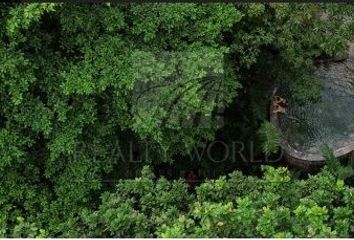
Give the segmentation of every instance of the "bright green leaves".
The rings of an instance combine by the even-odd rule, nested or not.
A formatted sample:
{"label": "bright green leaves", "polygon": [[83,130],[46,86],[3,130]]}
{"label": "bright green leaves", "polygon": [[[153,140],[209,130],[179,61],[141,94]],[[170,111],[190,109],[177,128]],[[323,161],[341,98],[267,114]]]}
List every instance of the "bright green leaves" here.
{"label": "bright green leaves", "polygon": [[328,210],[326,206],[320,207],[315,203],[306,199],[302,199],[300,204],[294,211],[294,213],[297,218],[297,224],[294,224],[294,230],[297,235],[309,237],[331,237],[335,236],[335,232],[332,232],[331,227],[327,224],[329,217]]}
{"label": "bright green leaves", "polygon": [[102,196],[102,203],[97,211],[90,213],[86,211],[82,214],[83,220],[89,227],[89,236],[124,237],[132,236],[149,237],[155,236],[155,231],[159,226],[171,224],[174,218],[179,213],[181,209],[185,208],[189,202],[189,199],[186,186],[180,181],[171,182],[162,178],[155,182],[153,180],[153,176],[150,169],[143,168],[143,176],[132,180],[120,180],[117,185],[115,193],[104,193]]}
{"label": "bright green leaves", "polygon": [[[307,180],[301,180],[293,179],[285,168],[278,168],[266,167],[263,178],[248,178],[241,174],[233,173],[227,181],[221,179],[204,183],[198,188],[196,201],[190,205],[190,210],[177,218],[172,226],[163,229],[160,235],[173,237],[179,234],[183,236],[197,237],[320,237],[349,236],[350,230],[349,223],[353,220],[348,202],[344,203],[343,194],[352,191],[350,187],[344,185],[338,190],[340,194],[334,194],[329,186],[322,188],[324,182],[335,185],[337,180],[326,171],[316,175]],[[323,191],[332,196],[331,201],[326,202],[322,201],[323,196],[314,196],[315,191]],[[214,199],[209,191],[200,191],[208,186],[213,187],[220,195]],[[237,183],[242,187],[245,183],[254,184],[254,188],[239,189]],[[224,197],[229,192],[242,196],[230,199]],[[224,184],[222,189],[216,187],[220,181]],[[303,183],[309,186],[302,187]],[[279,199],[274,202],[270,199]]]}
{"label": "bright green leaves", "polygon": [[65,81],[67,82],[63,85],[63,92],[68,95],[68,94],[72,93],[83,94],[90,94],[94,92],[94,84],[93,82],[95,81],[93,77],[95,75],[96,71],[89,65],[87,66],[72,66],[71,71],[68,75],[64,75]]}
{"label": "bright green leaves", "polygon": [[[142,177],[131,180],[123,180],[119,182],[114,194],[105,193],[102,197],[102,203],[97,211],[91,212],[85,211],[82,216],[90,231],[89,236],[103,235],[107,237],[120,236],[151,236],[146,230],[164,237],[309,237],[315,237],[348,236],[350,229],[350,223],[353,219],[351,215],[351,206],[347,200],[343,202],[343,195],[353,190],[346,185],[342,184],[338,195],[334,194],[330,202],[323,202],[321,196],[314,197],[313,193],[320,190],[331,192],[329,188],[322,188],[323,182],[329,181],[333,185],[337,180],[326,171],[312,177],[308,180],[301,180],[293,179],[285,168],[278,168],[266,167],[263,178],[250,178],[236,172],[230,175],[229,179],[222,178],[215,181],[207,181],[198,187],[196,195],[187,196],[186,187],[180,182],[169,182],[162,178],[152,182],[153,176],[146,168]],[[213,197],[210,192],[201,190],[212,187],[220,195]],[[253,188],[242,188],[243,183],[254,184]],[[235,194],[231,199],[224,197],[229,193]],[[303,183],[310,185],[302,188]],[[272,201],[270,195],[278,201]],[[285,178],[285,182],[278,178]],[[269,187],[277,181],[277,184]],[[237,185],[241,185],[241,190]]]}
{"label": "bright green leaves", "polygon": [[193,207],[192,214],[195,218],[195,222],[199,222],[200,226],[196,226],[194,230],[195,232],[195,236],[198,237],[208,236],[212,237],[223,236],[227,236],[231,234],[230,230],[234,228],[232,227],[235,223],[235,215],[238,214],[233,206],[233,203],[229,202],[223,203],[201,203],[197,202]]}
{"label": "bright green leaves", "polygon": [[262,237],[290,237],[293,235],[289,232],[285,231],[281,231],[283,226],[291,224],[291,214],[290,209],[282,206],[281,207],[272,209],[268,207],[263,207],[262,209],[262,213],[259,219],[258,220],[257,229]]}
{"label": "bright green leaves", "polygon": [[187,41],[200,42],[204,44],[210,44],[215,46],[217,42],[222,41],[221,32],[230,31],[233,25],[242,19],[242,13],[237,10],[232,4],[214,4],[210,5],[202,4],[143,4],[145,5],[137,4],[131,6],[132,13],[131,17],[134,23],[132,31],[136,34],[143,37],[145,42],[160,42],[162,48],[169,45],[174,48],[181,49],[187,45],[183,39],[187,39]]}
{"label": "bright green leaves", "polygon": [[276,169],[267,167],[265,167],[265,178],[269,184],[270,186],[275,187],[279,185],[281,185],[289,183],[291,179],[289,175],[289,173],[288,169],[284,167],[280,167]]}
{"label": "bright green leaves", "polygon": [[[207,126],[203,126],[203,130],[193,129],[193,120],[197,114],[199,118],[212,118],[212,112],[219,108],[226,106],[236,94],[240,86],[231,68],[226,66],[225,57],[228,48],[221,46],[222,32],[231,30],[234,23],[240,21],[242,14],[235,9],[233,5],[208,5],[178,4],[174,5],[156,4],[146,5],[128,5],[132,14],[122,17],[122,8],[114,7],[99,7],[92,9],[95,14],[103,17],[98,19],[88,18],[87,8],[79,13],[79,7],[64,9],[60,12],[61,22],[64,26],[63,34],[69,38],[77,38],[72,41],[76,45],[69,45],[65,41],[63,46],[67,46],[67,50],[78,48],[80,54],[61,74],[62,82],[61,87],[64,94],[92,95],[109,91],[113,91],[112,97],[116,103],[121,125],[132,129],[140,138],[152,140],[166,150],[176,143],[184,148],[193,145],[196,139],[210,138],[217,126],[212,122]],[[113,32],[111,28],[124,28],[124,21],[133,22],[133,29],[126,29],[124,36]],[[116,26],[103,27],[108,24],[108,12],[117,14]],[[75,24],[67,21],[67,17],[75,13]],[[152,89],[141,94],[140,90],[143,86]],[[158,38],[152,37],[160,31],[165,33]],[[145,45],[141,42],[140,35],[149,43]],[[87,41],[80,39],[87,35]],[[143,14],[147,12],[153,13],[149,15]],[[177,34],[183,34],[180,38]],[[149,42],[153,38],[154,42]]]}
{"label": "bright green leaves", "polygon": [[346,236],[346,233],[351,231],[352,224],[350,220],[350,217],[353,213],[353,209],[350,209],[352,208],[345,206],[347,207],[337,207],[333,209],[334,215],[333,220],[334,218],[334,228],[336,232],[336,236],[342,237]]}
{"label": "bright green leaves", "polygon": [[89,94],[98,93],[103,91],[110,86],[118,89],[122,88],[122,92],[129,90],[129,86],[131,86],[132,77],[129,76],[132,66],[128,56],[130,51],[125,47],[127,43],[124,43],[119,35],[115,37],[109,36],[104,36],[98,39],[94,48],[85,50],[83,60],[75,64],[71,65],[70,70],[63,72],[62,75],[64,81],[62,85],[63,92],[68,95],[73,93],[82,94]]}
{"label": "bright green leaves", "polygon": [[29,4],[21,5],[14,7],[9,11],[9,16],[6,25],[7,31],[7,35],[14,40],[11,44],[16,46],[16,43],[25,41],[25,38],[21,34],[21,30],[26,30],[30,27],[32,23],[38,22],[40,18],[45,12],[49,12],[54,11],[55,4],[51,3],[35,3]]}
{"label": "bright green leaves", "polygon": [[[167,139],[168,136],[167,131],[174,131],[183,133],[183,129],[187,128],[194,132],[196,128],[212,129],[213,120],[211,114],[216,108],[225,106],[227,102],[230,102],[236,91],[239,85],[234,79],[224,79],[224,57],[225,49],[219,49],[194,46],[190,51],[174,52],[136,52],[134,62],[136,78],[132,104],[133,124],[133,128],[137,134],[144,138],[150,137],[161,144],[173,141],[183,141],[189,136],[180,136],[184,139]],[[196,117],[198,114],[203,118],[209,121],[209,125],[204,126]],[[233,90],[234,94],[229,92]]]}

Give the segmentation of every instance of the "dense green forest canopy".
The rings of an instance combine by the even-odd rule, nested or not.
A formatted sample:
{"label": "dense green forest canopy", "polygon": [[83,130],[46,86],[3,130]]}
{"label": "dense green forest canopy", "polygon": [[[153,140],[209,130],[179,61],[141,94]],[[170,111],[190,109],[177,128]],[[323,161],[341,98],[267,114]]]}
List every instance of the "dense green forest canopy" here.
{"label": "dense green forest canopy", "polygon": [[[172,180],[162,176],[154,178],[152,169],[162,167],[177,168],[191,164],[188,154],[205,143],[214,140],[219,132],[223,141],[253,141],[264,144],[254,150],[258,153],[264,152],[269,155],[277,151],[278,136],[267,121],[269,89],[278,84],[287,84],[299,101],[317,98],[321,87],[313,76],[316,63],[322,59],[336,58],[344,53],[354,36],[354,6],[350,4],[172,4],[159,3],[139,4],[58,4],[48,3],[18,4],[0,4],[0,236],[127,237],[142,236],[180,237],[184,236],[233,237],[349,236],[353,231],[354,190],[327,168],[317,175],[301,181],[285,168],[266,167],[261,177],[247,176],[238,171],[226,176],[227,171],[235,170],[237,165],[221,164],[213,165],[206,161],[198,161],[198,167],[218,169],[225,174],[217,180],[208,180],[195,189],[189,189],[184,180]],[[142,176],[135,179],[131,177],[142,170]]]}

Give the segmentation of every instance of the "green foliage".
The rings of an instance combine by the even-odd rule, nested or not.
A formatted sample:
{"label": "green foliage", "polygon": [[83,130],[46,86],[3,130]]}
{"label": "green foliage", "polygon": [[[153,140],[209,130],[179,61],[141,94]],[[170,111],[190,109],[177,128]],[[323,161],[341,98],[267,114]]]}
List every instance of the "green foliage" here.
{"label": "green foliage", "polygon": [[261,126],[258,132],[259,135],[261,139],[262,143],[263,152],[267,155],[273,154],[278,152],[281,142],[281,136],[279,130],[271,123],[267,121],[265,121]]}
{"label": "green foliage", "polygon": [[276,3],[271,5],[275,12],[275,26],[271,29],[276,33],[275,44],[279,50],[281,48],[278,67],[274,68],[275,75],[274,76],[280,82],[286,85],[290,85],[294,97],[303,102],[306,98],[315,99],[319,96],[319,88],[318,83],[312,74],[314,70],[313,64],[315,59],[325,56],[333,56],[341,55],[346,51],[347,45],[346,39],[353,39],[353,23],[350,19],[352,15],[353,6],[336,4],[280,4]]}
{"label": "green foliage", "polygon": [[101,198],[102,202],[98,210],[92,213],[86,210],[83,214],[83,221],[88,227],[88,231],[84,233],[91,237],[126,237],[130,236],[143,237],[151,237],[156,236],[156,232],[159,227],[163,225],[168,224],[184,209],[186,209],[191,198],[187,191],[187,186],[181,181],[169,181],[164,178],[160,178],[155,181],[154,176],[149,168],[143,168],[141,177],[131,180],[120,180],[116,187],[116,192],[112,193],[104,193]]}
{"label": "green foliage", "polygon": [[146,237],[150,236],[167,237],[331,237],[335,236],[348,237],[351,231],[351,225],[354,219],[352,215],[352,207],[354,203],[353,193],[354,189],[335,177],[326,169],[317,175],[311,176],[306,180],[298,180],[293,177],[286,168],[264,167],[264,174],[262,178],[244,176],[239,172],[231,173],[227,179],[223,177],[219,179],[207,181],[198,187],[195,195],[189,195],[184,184],[180,181],[169,182],[163,178],[154,180],[150,172],[145,172],[142,177],[131,180],[123,180],[118,183],[115,193],[104,193],[102,199],[102,203],[98,210],[91,212],[85,211],[83,215],[84,223],[88,228],[84,232],[91,236],[120,237]]}
{"label": "green foliage", "polygon": [[27,29],[29,28],[31,23],[39,21],[41,15],[45,12],[53,11],[55,6],[54,4],[42,3],[37,3],[33,4],[29,4],[17,6],[11,9],[9,13],[10,16],[6,24],[7,24],[8,34],[13,34],[21,28],[23,29]]}
{"label": "green foliage", "polygon": [[[153,179],[148,172],[139,179],[125,180],[147,164],[154,166],[162,162],[172,162],[201,143],[213,139],[219,126],[217,112],[238,103],[240,94],[251,92],[249,101],[256,109],[259,96],[267,96],[266,91],[258,92],[254,89],[263,84],[263,89],[283,81],[302,99],[310,97],[317,85],[311,79],[314,68],[314,58],[326,56],[333,57],[345,50],[347,42],[353,37],[353,6],[344,4],[123,4],[82,5],[41,3],[29,4],[2,4],[0,13],[0,235],[13,237],[134,236],[280,236],[348,236],[353,206],[352,189],[337,181],[326,171],[305,181],[293,179],[285,169],[268,169],[264,178],[247,177],[237,172],[229,177],[207,182],[199,187],[196,194],[190,194],[182,181],[171,181],[164,178]],[[232,126],[234,136],[242,135],[248,138],[249,134],[267,115],[259,109],[254,114],[254,119]],[[275,153],[280,138],[269,123],[264,123],[261,133],[265,141],[264,149],[267,154]],[[112,181],[118,181],[117,188],[113,191]],[[263,77],[253,78],[260,71]],[[251,121],[252,127],[243,129]]]}

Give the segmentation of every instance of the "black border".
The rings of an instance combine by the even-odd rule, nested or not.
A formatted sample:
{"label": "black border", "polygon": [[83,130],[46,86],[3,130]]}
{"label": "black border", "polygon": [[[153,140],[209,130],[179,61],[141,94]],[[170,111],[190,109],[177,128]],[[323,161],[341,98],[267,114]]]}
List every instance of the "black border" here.
{"label": "black border", "polygon": [[120,3],[273,3],[330,3],[347,3],[354,4],[354,0],[294,0],[270,0],[266,1],[248,0],[110,0],[112,1],[106,0],[46,0],[42,1],[38,0],[14,0],[6,1],[0,0],[0,3],[98,3],[96,4],[105,3],[115,3],[113,4]]}

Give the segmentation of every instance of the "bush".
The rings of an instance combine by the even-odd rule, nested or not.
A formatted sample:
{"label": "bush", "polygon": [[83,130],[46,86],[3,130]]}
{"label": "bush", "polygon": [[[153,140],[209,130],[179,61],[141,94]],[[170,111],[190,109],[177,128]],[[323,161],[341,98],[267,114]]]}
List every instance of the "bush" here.
{"label": "bush", "polygon": [[132,180],[123,180],[118,183],[116,193],[104,193],[98,210],[84,213],[83,218],[88,227],[86,232],[91,237],[103,236],[108,237],[249,237],[349,237],[353,232],[354,189],[344,184],[343,180],[337,179],[325,167],[319,174],[310,176],[305,180],[296,179],[286,168],[263,167],[265,175],[261,178],[246,176],[237,171],[226,177],[207,181],[198,187],[195,194],[189,195],[185,184],[180,181],[170,182],[163,178],[153,180],[147,168],[142,177]]}

